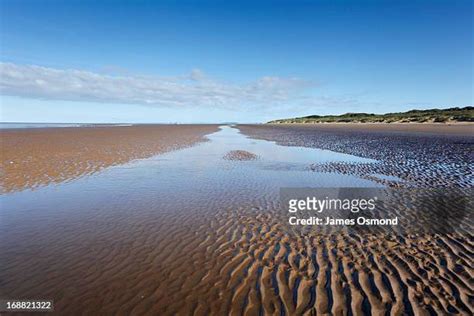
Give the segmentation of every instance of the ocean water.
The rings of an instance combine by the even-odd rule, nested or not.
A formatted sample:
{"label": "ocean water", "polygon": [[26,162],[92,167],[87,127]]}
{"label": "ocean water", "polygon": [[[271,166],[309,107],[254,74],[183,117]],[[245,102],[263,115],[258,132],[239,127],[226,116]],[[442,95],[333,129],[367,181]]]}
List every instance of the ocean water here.
{"label": "ocean water", "polygon": [[102,126],[129,126],[132,124],[102,124],[80,123],[28,123],[6,122],[0,122],[0,129],[14,129],[37,128],[53,128],[76,127],[81,127]]}

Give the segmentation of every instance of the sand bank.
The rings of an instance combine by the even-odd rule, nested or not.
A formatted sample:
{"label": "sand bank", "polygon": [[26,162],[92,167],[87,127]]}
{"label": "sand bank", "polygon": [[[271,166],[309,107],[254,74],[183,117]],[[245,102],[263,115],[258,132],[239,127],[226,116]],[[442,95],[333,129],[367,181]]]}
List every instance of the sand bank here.
{"label": "sand bank", "polygon": [[24,129],[18,129],[0,130],[1,150],[0,168],[3,172],[0,182],[3,192],[9,192],[51,183],[58,183],[96,172],[110,166],[125,163],[134,159],[146,158],[156,154],[185,147],[204,140],[204,136],[217,130],[217,125],[141,125],[143,126],[87,127]]}
{"label": "sand bank", "polygon": [[387,132],[410,133],[424,133],[440,135],[457,135],[461,136],[474,135],[474,123],[395,123],[313,123],[290,123],[288,124],[265,124],[268,126],[295,126],[309,128],[316,130],[329,131],[353,131],[376,132]]}
{"label": "sand bank", "polygon": [[254,160],[258,159],[258,156],[250,152],[243,150],[233,150],[226,153],[223,158],[227,160],[235,160],[239,161]]}
{"label": "sand bank", "polygon": [[445,186],[472,187],[474,170],[474,166],[471,162],[474,145],[474,135],[472,131],[472,125],[464,125],[408,124],[350,124],[337,123],[333,124],[285,124],[263,125],[238,125],[241,132],[250,137],[274,141],[281,145],[290,146],[299,146],[329,150],[377,160],[379,163],[347,163],[343,162],[315,163],[308,168],[315,172],[327,172],[353,175],[389,186],[415,186],[434,187]]}

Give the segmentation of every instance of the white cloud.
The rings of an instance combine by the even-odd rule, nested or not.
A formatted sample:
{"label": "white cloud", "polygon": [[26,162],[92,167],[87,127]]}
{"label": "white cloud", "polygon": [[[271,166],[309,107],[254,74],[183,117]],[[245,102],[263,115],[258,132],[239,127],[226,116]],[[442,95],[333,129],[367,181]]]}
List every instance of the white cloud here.
{"label": "white cloud", "polygon": [[313,86],[312,83],[296,78],[266,77],[244,84],[233,84],[214,80],[198,69],[193,69],[189,75],[173,77],[155,77],[124,75],[120,76],[107,75],[86,71],[70,69],[65,70],[31,65],[21,65],[10,63],[0,63],[0,94],[5,95],[52,100],[86,101],[93,102],[141,104],[151,106],[183,107],[188,106],[230,108],[245,106],[257,106],[262,107],[273,106],[289,102],[308,99],[304,94],[307,89]]}

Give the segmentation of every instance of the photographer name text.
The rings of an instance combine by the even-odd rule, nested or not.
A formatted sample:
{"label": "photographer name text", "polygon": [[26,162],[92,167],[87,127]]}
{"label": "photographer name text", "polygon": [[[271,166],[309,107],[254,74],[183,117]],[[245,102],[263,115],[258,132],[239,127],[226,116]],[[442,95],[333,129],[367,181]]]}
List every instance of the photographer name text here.
{"label": "photographer name text", "polygon": [[[398,225],[398,217],[388,218],[370,218],[370,212],[376,210],[377,196],[370,199],[347,199],[329,198],[319,199],[315,197],[308,197],[303,199],[291,199],[288,203],[288,212],[294,216],[289,216],[289,225],[296,225],[345,226],[352,226],[356,225],[365,226],[394,226]],[[347,212],[347,216],[356,214],[364,210],[366,213],[355,218],[347,218],[346,215],[336,218],[332,216],[325,216],[321,217],[315,216],[308,216],[304,218],[300,218],[295,214],[302,211],[308,212],[313,212],[317,215],[322,215],[323,212]]]}

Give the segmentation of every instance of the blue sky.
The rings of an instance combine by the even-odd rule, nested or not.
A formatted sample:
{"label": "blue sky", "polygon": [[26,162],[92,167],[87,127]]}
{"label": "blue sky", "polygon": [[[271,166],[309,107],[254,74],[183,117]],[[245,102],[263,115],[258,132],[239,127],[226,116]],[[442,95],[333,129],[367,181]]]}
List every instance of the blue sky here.
{"label": "blue sky", "polygon": [[243,1],[5,1],[0,2],[0,65],[1,121],[54,122],[260,122],[278,118],[317,114],[339,114],[347,112],[390,112],[410,109],[473,105],[472,1],[463,0],[429,1]]}

